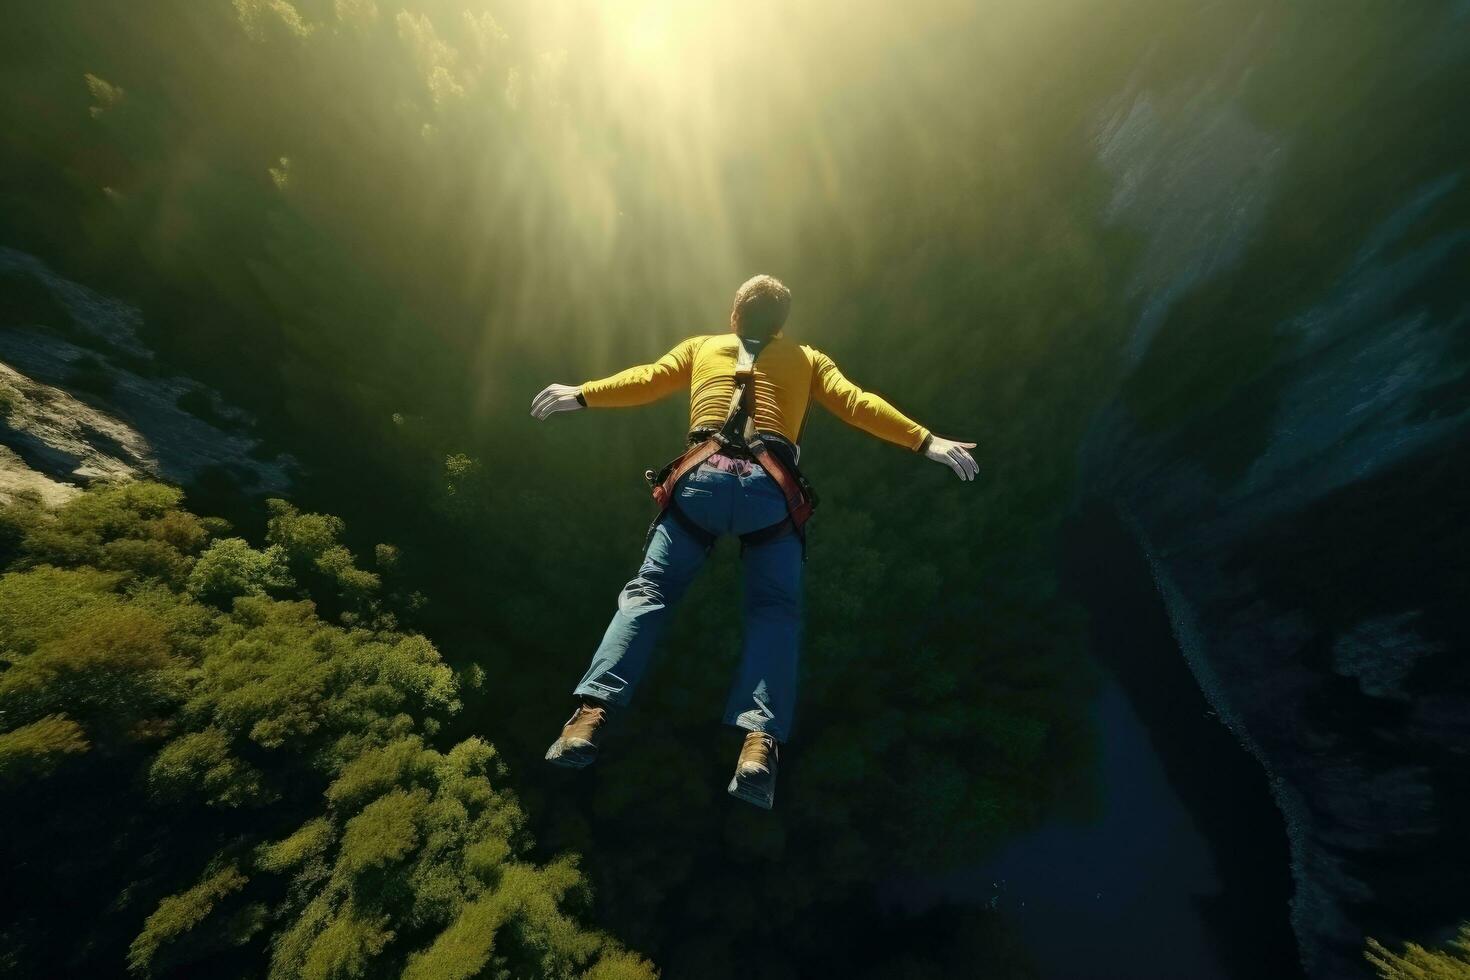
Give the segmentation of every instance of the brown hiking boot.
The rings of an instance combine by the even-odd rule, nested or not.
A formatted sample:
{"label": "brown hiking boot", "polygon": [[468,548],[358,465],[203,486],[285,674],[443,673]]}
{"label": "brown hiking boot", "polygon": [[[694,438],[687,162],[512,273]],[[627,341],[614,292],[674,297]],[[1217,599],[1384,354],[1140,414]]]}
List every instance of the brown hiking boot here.
{"label": "brown hiking boot", "polygon": [[578,706],[563,727],[561,735],[549,748],[545,758],[552,763],[569,768],[582,768],[595,761],[601,736],[604,730],[608,715],[606,707],[590,702],[584,702]]}
{"label": "brown hiking boot", "polygon": [[751,731],[746,734],[738,759],[735,774],[727,790],[731,795],[768,810],[772,808],[779,755],[778,742],[769,732]]}

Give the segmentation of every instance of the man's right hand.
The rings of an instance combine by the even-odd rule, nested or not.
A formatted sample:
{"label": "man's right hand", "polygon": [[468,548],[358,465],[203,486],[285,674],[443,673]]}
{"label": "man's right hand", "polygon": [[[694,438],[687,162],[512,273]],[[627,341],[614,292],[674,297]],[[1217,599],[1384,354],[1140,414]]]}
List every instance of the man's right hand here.
{"label": "man's right hand", "polygon": [[543,420],[557,412],[574,411],[583,407],[577,399],[579,388],[575,386],[553,383],[541,391],[533,400],[531,415],[538,420]]}
{"label": "man's right hand", "polygon": [[927,459],[947,465],[964,481],[973,481],[978,473],[978,464],[968,451],[977,445],[973,442],[959,442],[932,435],[925,455]]}

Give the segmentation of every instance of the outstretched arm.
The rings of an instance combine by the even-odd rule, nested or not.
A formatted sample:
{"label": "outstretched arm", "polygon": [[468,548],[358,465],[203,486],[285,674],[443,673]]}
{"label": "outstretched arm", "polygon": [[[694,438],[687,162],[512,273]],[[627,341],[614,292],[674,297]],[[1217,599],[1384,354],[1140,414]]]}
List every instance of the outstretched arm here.
{"label": "outstretched arm", "polygon": [[533,400],[531,414],[539,420],[557,412],[575,410],[582,407],[629,407],[651,403],[688,387],[694,354],[701,338],[696,337],[682,342],[654,363],[636,366],[609,377],[574,386],[559,384],[548,385]]}
{"label": "outstretched arm", "polygon": [[946,464],[963,480],[974,480],[979,467],[967,450],[975,447],[975,443],[954,441],[935,435],[925,427],[910,419],[880,396],[863,390],[847,379],[828,356],[808,347],[814,360],[813,395],[822,406],[844,421],[873,435],[922,454],[928,459]]}

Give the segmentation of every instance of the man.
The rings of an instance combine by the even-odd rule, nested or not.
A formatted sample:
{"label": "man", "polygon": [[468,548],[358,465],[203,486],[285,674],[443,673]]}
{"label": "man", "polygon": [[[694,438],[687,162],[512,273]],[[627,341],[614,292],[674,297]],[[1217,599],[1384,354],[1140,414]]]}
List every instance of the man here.
{"label": "man", "polygon": [[812,501],[795,468],[807,412],[813,402],[862,430],[948,466],[963,480],[973,480],[979,468],[967,450],[976,444],[943,439],[905,416],[881,397],[852,385],[824,353],[786,339],[783,330],[790,308],[791,292],[774,277],[759,275],[745,282],[736,293],[728,333],[689,338],[655,362],[577,387],[553,383],[534,397],[531,414],[539,420],[561,411],[643,405],[687,389],[691,399],[688,471],[668,473],[663,512],[652,526],[639,572],[621,591],[617,609],[584,677],[572,692],[580,701],[545,757],[554,763],[578,769],[594,761],[611,713],[625,708],[646,670],[660,632],[718,536],[731,533],[742,537],[744,642],[741,662],[726,705],[723,721],[746,731],[728,793],[767,809],[772,807],[779,750],[791,732],[796,692],[804,542],[801,525]]}

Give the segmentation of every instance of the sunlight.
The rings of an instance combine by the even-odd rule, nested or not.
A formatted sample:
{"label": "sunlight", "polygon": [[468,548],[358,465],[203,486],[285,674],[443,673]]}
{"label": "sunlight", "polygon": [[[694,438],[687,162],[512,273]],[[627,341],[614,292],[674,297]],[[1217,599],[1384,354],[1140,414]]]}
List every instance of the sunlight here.
{"label": "sunlight", "polygon": [[[821,228],[825,248],[870,249],[873,242],[862,215],[877,202],[849,197],[878,161],[859,148],[880,128],[892,159],[938,160],[937,148],[957,124],[947,79],[963,70],[975,77],[976,105],[994,103],[1009,86],[984,83],[1024,64],[1021,23],[1041,20],[1013,3],[987,10],[986,30],[997,38],[994,55],[976,60],[976,50],[935,43],[978,16],[969,5],[946,2],[913,10],[827,0],[791,5],[755,0],[711,0],[697,4],[650,0],[547,0],[494,19],[490,3],[465,18],[399,15],[398,34],[413,50],[435,105],[479,129],[484,149],[476,196],[454,206],[483,216],[484,239],[472,244],[467,279],[476,284],[512,236],[523,267],[516,291],[500,291],[485,315],[480,359],[489,378],[506,352],[567,310],[602,309],[603,322],[574,327],[589,360],[604,359],[627,340],[618,331],[660,330],[659,324],[720,322],[729,290],[752,274],[802,262],[799,229]],[[654,297],[664,311],[652,317],[642,305],[607,310],[603,292],[610,275],[640,283],[627,294]],[[513,211],[536,216],[510,230],[498,225],[495,216]],[[517,121],[504,129],[489,109],[509,103]],[[432,119],[437,132],[456,121],[451,117]]]}
{"label": "sunlight", "polygon": [[630,60],[637,64],[659,67],[666,66],[674,53],[676,40],[670,11],[661,5],[650,5],[633,14],[623,33],[623,42]]}

